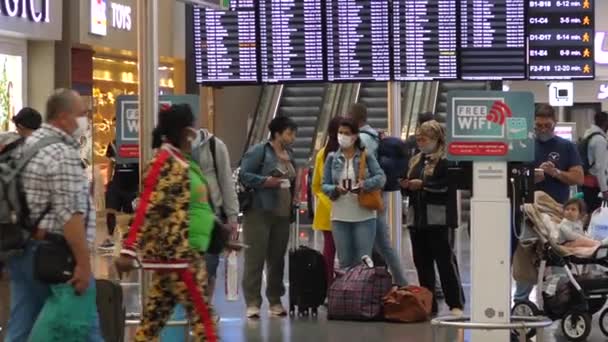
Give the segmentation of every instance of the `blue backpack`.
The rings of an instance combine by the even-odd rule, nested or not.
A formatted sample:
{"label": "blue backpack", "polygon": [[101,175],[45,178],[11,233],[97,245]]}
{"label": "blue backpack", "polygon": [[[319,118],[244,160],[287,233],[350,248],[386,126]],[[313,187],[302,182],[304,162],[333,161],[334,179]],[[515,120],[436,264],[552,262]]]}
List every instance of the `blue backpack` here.
{"label": "blue backpack", "polygon": [[409,160],[409,154],[407,146],[400,138],[389,136],[380,138],[379,136],[367,131],[361,131],[361,133],[367,134],[375,139],[378,143],[377,153],[376,157],[380,165],[386,176],[387,181],[384,187],[384,191],[396,191],[400,190],[399,180],[407,175]]}

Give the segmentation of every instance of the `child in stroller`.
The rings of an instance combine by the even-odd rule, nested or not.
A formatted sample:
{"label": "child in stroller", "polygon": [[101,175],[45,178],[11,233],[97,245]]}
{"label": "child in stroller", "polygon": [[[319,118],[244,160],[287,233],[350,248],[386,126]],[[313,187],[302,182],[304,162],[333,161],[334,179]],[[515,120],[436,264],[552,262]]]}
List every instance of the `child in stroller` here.
{"label": "child in stroller", "polygon": [[[537,297],[538,305],[526,300],[516,302],[512,310],[512,315],[520,316],[545,315],[553,320],[561,320],[562,331],[569,341],[585,341],[591,330],[591,316],[602,309],[608,296],[608,275],[576,270],[576,265],[595,265],[608,266],[608,248],[601,242],[588,238],[582,231],[585,213],[584,203],[579,199],[570,200],[563,207],[543,192],[536,192],[534,204],[525,204],[523,208],[527,226],[536,236],[534,247],[536,260],[530,260],[538,269],[538,291],[543,293]],[[600,320],[601,331],[608,337],[608,309],[601,312]],[[532,337],[536,331],[529,330],[527,336]],[[548,266],[551,270],[550,275],[544,275]]]}

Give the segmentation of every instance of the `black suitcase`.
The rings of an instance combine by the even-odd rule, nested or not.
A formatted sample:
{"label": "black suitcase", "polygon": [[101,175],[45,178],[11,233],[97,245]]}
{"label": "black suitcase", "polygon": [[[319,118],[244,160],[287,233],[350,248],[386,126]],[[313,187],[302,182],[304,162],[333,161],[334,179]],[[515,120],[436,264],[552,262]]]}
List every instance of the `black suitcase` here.
{"label": "black suitcase", "polygon": [[103,279],[96,280],[97,304],[102,335],[106,342],[123,342],[125,333],[125,320],[126,318],[125,307],[123,303],[123,291],[121,285],[112,281]]}
{"label": "black suitcase", "polygon": [[323,255],[316,250],[303,246],[296,247],[299,234],[299,213],[296,214],[295,231],[293,235],[292,246],[289,252],[289,313],[292,317],[296,312],[296,307],[299,316],[307,316],[310,314],[317,317],[318,311],[318,307],[324,303],[327,293],[326,267]]}

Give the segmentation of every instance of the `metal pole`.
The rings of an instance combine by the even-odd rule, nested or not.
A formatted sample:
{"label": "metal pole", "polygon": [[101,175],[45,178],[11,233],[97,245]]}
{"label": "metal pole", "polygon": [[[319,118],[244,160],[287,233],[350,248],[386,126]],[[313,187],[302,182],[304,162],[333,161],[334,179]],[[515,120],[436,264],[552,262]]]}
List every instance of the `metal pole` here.
{"label": "metal pole", "polygon": [[[156,119],[156,113],[158,113],[158,65],[159,61],[158,48],[158,0],[137,0],[138,58],[139,66],[138,70],[139,84],[139,145],[140,151],[139,155],[140,171],[140,190],[143,185],[143,167],[152,156],[151,141],[152,133]],[[145,308],[145,300],[149,283],[146,276],[142,274],[141,281],[141,305],[142,313]]]}
{"label": "metal pole", "polygon": [[[394,247],[397,251],[400,258],[402,257],[402,197],[400,191],[397,191],[388,193],[389,200],[388,207],[388,224],[390,228],[391,239]],[[401,110],[401,82],[388,82],[388,121],[389,135],[396,137],[401,137],[402,133]]]}

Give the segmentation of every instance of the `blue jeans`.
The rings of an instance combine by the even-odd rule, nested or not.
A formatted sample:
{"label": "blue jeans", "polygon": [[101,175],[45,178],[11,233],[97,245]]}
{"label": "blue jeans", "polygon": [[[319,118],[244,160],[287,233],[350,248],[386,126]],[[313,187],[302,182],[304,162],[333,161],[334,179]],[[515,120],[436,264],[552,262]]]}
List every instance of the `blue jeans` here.
{"label": "blue jeans", "polygon": [[[38,245],[36,242],[30,242],[26,248],[23,255],[11,257],[7,263],[10,280],[10,315],[5,342],[26,342],[40,312],[51,293],[49,286],[36,280],[33,273],[34,257],[34,253]],[[88,341],[89,342],[103,342],[104,340],[101,334],[98,313],[96,312],[94,321]],[[92,278],[91,286],[95,287],[95,282]]]}
{"label": "blue jeans", "polygon": [[529,300],[529,296],[532,292],[534,288],[535,284],[526,282],[516,281],[516,288],[515,293],[513,296],[514,301],[522,301]]}
{"label": "blue jeans", "polygon": [[357,222],[332,221],[333,227],[332,231],[341,268],[347,268],[355,266],[361,262],[361,258],[366,255],[371,257],[376,233],[376,219],[370,219],[365,221]]}
{"label": "blue jeans", "polygon": [[220,255],[218,254],[213,254],[205,253],[205,259],[208,276],[210,278],[216,278],[217,274],[217,270],[220,262]]}
{"label": "blue jeans", "polygon": [[[392,274],[397,285],[403,286],[407,286],[407,281],[403,273],[403,271],[399,257],[396,251],[391,245],[389,228],[386,222],[386,209],[382,212],[378,212],[378,216],[376,222],[377,228],[376,232],[375,245],[376,250],[385,260]],[[388,203],[388,193],[385,193],[384,198],[384,203]]]}

